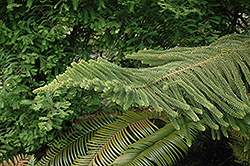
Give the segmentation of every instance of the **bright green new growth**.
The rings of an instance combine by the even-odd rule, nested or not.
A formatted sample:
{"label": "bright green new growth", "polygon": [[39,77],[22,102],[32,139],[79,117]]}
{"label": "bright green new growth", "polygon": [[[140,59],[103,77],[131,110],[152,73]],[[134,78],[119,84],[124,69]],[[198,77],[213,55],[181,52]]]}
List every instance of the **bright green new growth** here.
{"label": "bright green new growth", "polygon": [[197,127],[204,130],[204,128],[199,121],[203,119],[208,126],[215,130],[221,129],[222,133],[227,136],[226,128],[230,126],[234,129],[239,131],[243,136],[249,138],[250,110],[250,104],[248,95],[250,82],[250,41],[249,36],[233,34],[221,38],[217,41],[206,47],[187,48],[178,47],[163,51],[150,50],[140,51],[135,54],[126,57],[140,60],[144,63],[149,64],[156,67],[142,69],[122,68],[114,64],[108,62],[102,59],[96,61],[92,60],[88,62],[82,61],[78,63],[72,63],[72,67],[69,67],[65,73],[60,75],[52,82],[48,85],[35,90],[35,93],[45,90],[55,90],[62,86],[79,86],[87,91],[93,89],[96,91],[101,92],[103,97],[108,97],[114,102],[123,105],[124,109],[128,109],[132,105],[136,104],[140,106],[151,106],[157,111],[164,111],[169,117],[176,130],[180,130],[181,123],[187,126],[181,132],[187,138],[187,142],[190,143],[190,133],[186,130],[188,127],[187,121],[192,120]]}

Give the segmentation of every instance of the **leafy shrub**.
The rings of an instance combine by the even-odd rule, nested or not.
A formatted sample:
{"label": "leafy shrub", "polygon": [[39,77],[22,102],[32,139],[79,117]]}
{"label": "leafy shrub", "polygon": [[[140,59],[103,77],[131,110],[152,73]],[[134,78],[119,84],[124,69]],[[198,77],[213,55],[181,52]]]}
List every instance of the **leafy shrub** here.
{"label": "leafy shrub", "polygon": [[[67,66],[72,62],[81,59],[87,60],[100,56],[109,61],[128,67],[142,67],[138,61],[125,59],[124,55],[146,48],[163,49],[178,46],[192,46],[209,44],[222,35],[239,31],[235,26],[239,17],[245,25],[247,18],[243,18],[243,13],[249,16],[249,3],[242,1],[236,4],[232,0],[219,2],[212,0],[202,2],[194,0],[187,2],[181,1],[144,1],[140,0],[132,1],[112,0],[80,1],[24,0],[13,0],[9,1],[0,1],[0,110],[0,160],[25,152],[26,153],[45,148],[49,142],[68,128],[77,117],[95,112],[102,108],[108,111],[117,106],[104,100],[94,91],[86,92],[77,88],[69,89],[65,88],[55,92],[45,92],[35,96],[31,91],[53,80],[55,76],[65,71]],[[240,28],[244,31],[244,26]]]}

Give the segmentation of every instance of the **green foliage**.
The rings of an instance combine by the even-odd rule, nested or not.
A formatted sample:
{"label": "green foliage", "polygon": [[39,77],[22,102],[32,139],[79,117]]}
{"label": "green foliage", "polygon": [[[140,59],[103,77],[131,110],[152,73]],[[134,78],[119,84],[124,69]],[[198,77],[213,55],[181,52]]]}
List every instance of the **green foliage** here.
{"label": "green foliage", "polygon": [[[150,113],[140,113],[129,112],[118,116],[116,115],[111,118],[104,114],[103,114],[95,119],[88,122],[80,121],[76,128],[72,129],[62,137],[55,141],[45,155],[35,166],[44,165],[110,165],[108,164],[115,165],[137,165],[141,164],[154,165],[154,164],[161,165],[172,165],[184,155],[187,153],[188,147],[184,139],[178,135],[178,131],[173,127],[169,120],[162,120],[159,118],[150,118]],[[197,133],[197,129],[193,126],[189,129],[192,131],[192,139],[194,139]]]}
{"label": "green foliage", "polygon": [[[63,121],[69,119],[69,115],[70,111],[68,109],[69,106],[68,101],[63,102],[57,101],[53,101],[52,96],[42,96],[42,97],[38,95],[34,100],[30,101],[26,99],[21,101],[23,107],[18,111],[13,109],[13,113],[9,111],[5,108],[6,111],[1,113],[1,121],[4,126],[2,124],[1,133],[1,142],[2,146],[1,151],[2,155],[7,153],[9,151],[13,154],[17,151],[24,151],[28,152],[36,150],[37,148],[41,148],[41,144],[52,140],[56,136],[56,131],[51,131],[52,127],[56,129],[61,130]],[[30,103],[34,103],[31,106]]]}
{"label": "green foliage", "polygon": [[243,0],[237,1],[237,3],[233,0],[224,0],[219,2],[215,0],[188,0],[190,1],[181,0],[177,1],[173,0],[161,0],[157,3],[163,8],[162,12],[172,15],[166,19],[169,26],[166,30],[162,26],[163,32],[161,34],[167,45],[171,47],[173,43],[182,46],[190,46],[207,45],[215,41],[218,37],[226,35],[234,32],[241,33],[245,31],[249,25],[249,20],[248,18],[250,5],[249,2]]}
{"label": "green foliage", "polygon": [[[0,43],[0,57],[1,61],[0,70],[0,82],[1,86],[0,93],[0,107],[1,145],[0,152],[1,160],[8,155],[13,156],[19,152],[28,152],[35,151],[48,141],[54,138],[56,131],[47,132],[50,130],[37,127],[44,121],[40,117],[46,116],[53,111],[48,106],[46,112],[44,107],[42,112],[37,108],[32,108],[30,104],[34,103],[41,104],[38,99],[32,100],[36,97],[32,94],[31,90],[42,85],[48,80],[52,79],[54,74],[63,71],[63,65],[70,61],[69,57],[63,57],[61,52],[63,49],[58,42],[58,50],[53,52],[52,51],[53,42],[57,42],[65,38],[62,34],[66,32],[58,21],[58,25],[54,26],[48,21],[49,11],[47,10],[49,6],[41,3],[38,1],[33,3],[33,7],[31,1],[27,1],[27,7],[22,3],[11,1],[1,1],[1,9],[0,32],[1,36]],[[42,97],[42,101],[50,101],[53,99],[46,96]],[[58,16],[54,16],[54,20],[60,20]],[[52,101],[50,106],[56,106],[56,102],[52,104]],[[57,101],[57,104],[63,104],[63,102]],[[53,27],[57,33],[53,33]],[[59,119],[62,121],[67,118]],[[46,126],[45,124],[39,126]]]}
{"label": "green foliage", "polygon": [[[192,46],[208,44],[212,42],[220,36],[240,30],[244,32],[247,20],[243,15],[249,15],[249,4],[243,0],[236,4],[232,0],[219,2],[212,0],[199,2],[194,0],[187,3],[182,1],[151,1],[138,0],[134,1],[110,0],[82,1],[72,0],[68,1],[36,0],[12,0],[6,1],[0,0],[0,130],[0,160],[22,153],[27,153],[45,148],[48,143],[58,135],[62,134],[77,118],[94,113],[102,109],[109,111],[116,109],[123,110],[105,98],[101,98],[96,91],[84,91],[79,88],[62,88],[56,92],[41,93],[36,97],[31,91],[52,81],[56,75],[64,72],[69,64],[80,59],[87,60],[98,57],[114,62],[122,66],[139,68],[143,66],[136,60],[128,60],[124,56],[133,52],[147,48],[157,49],[174,47],[178,45],[183,46]],[[240,17],[242,24],[237,23]],[[128,103],[125,108],[129,107]]]}
{"label": "green foliage", "polygon": [[48,94],[47,92],[45,95],[38,95],[34,98],[35,99],[30,101],[28,100],[23,100],[22,103],[23,104],[31,105],[31,109],[35,111],[40,113],[47,112],[47,115],[44,117],[40,115],[39,117],[39,121],[40,121],[38,124],[39,128],[43,130],[48,131],[52,130],[52,128],[57,128],[55,129],[61,130],[62,129],[61,125],[62,125],[63,120],[68,119],[70,115],[70,114],[74,113],[70,110],[69,109],[70,103],[67,101],[61,102],[57,101],[53,101],[53,99],[58,97],[61,94],[57,93],[60,91],[56,91],[58,92],[53,94],[54,98],[52,98],[52,93]]}
{"label": "green foliage", "polygon": [[250,159],[249,142],[250,144],[249,139],[248,139],[240,134],[232,130],[228,130],[230,131],[231,138],[230,136],[230,141],[229,145],[232,149],[234,154],[237,159],[237,161],[235,162],[245,165],[249,165],[250,163]]}
{"label": "green foliage", "polygon": [[[79,86],[85,90],[89,90],[93,89],[98,92],[101,92],[103,97],[107,97],[114,102],[123,106],[125,110],[134,105],[145,106],[152,106],[156,111],[160,112],[164,111],[170,119],[175,128],[180,131],[187,140],[187,144],[191,145],[191,135],[188,129],[188,121],[191,120],[201,131],[206,129],[200,122],[202,118],[208,126],[212,129],[212,138],[220,138],[220,130],[224,136],[229,137],[226,128],[230,126],[241,133],[244,137],[249,138],[249,116],[250,104],[248,95],[250,83],[250,71],[249,46],[250,36],[232,34],[221,38],[209,46],[193,48],[179,47],[163,51],[147,50],[138,53],[128,57],[139,59],[149,64],[153,63],[156,67],[140,69],[128,68],[123,68],[99,58],[98,61],[91,60],[88,62],[82,61],[78,63],[72,63],[72,67],[68,67],[68,69],[49,84],[34,91],[35,92],[50,90],[54,90],[64,86],[69,87]],[[180,128],[181,124],[185,125],[184,129]]]}
{"label": "green foliage", "polygon": [[57,140],[53,142],[50,148],[47,152],[45,156],[36,164],[36,166],[49,165],[65,165],[67,162],[66,166],[72,164],[77,157],[77,156],[81,155],[86,155],[87,151],[89,151],[89,148],[87,144],[88,140],[89,140],[93,137],[97,130],[101,128],[105,125],[113,122],[114,120],[114,116],[113,118],[104,114],[100,114],[94,119],[89,120],[89,122],[79,121],[78,124],[75,128],[70,129],[65,135],[61,137]]}

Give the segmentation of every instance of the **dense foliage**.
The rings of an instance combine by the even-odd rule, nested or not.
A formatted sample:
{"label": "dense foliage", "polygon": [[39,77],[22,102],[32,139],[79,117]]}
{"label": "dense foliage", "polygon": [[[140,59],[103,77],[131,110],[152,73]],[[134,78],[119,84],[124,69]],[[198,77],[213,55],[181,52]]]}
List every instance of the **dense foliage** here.
{"label": "dense foliage", "polygon": [[87,1],[60,1],[18,0],[0,0],[0,160],[22,153],[33,153],[46,147],[50,141],[69,127],[76,118],[103,109],[107,111],[112,110],[114,106],[99,97],[95,91],[86,92],[76,88],[69,89],[65,88],[55,92],[46,92],[36,95],[32,94],[33,90],[48,83],[57,75],[65,71],[67,66],[72,62],[81,59],[87,60],[99,56],[123,66],[134,67],[142,66],[139,62],[126,60],[124,55],[146,48],[164,49],[176,46],[196,46],[209,44],[225,34],[236,32],[244,32],[247,25],[250,5],[248,1],[242,0],[235,4],[234,0],[224,0],[219,2],[214,0],[200,1],[196,0],[186,1],[147,1],[143,0],[127,1],[116,0],[108,1],[103,0]]}
{"label": "dense foliage", "polygon": [[[48,151],[46,153],[36,164],[36,166],[46,166],[52,165],[56,166],[69,165],[84,165],[88,166],[97,165],[138,165],[143,164],[148,166],[161,165],[172,165],[187,153],[188,147],[184,138],[179,136],[178,132],[170,122],[168,119],[159,117],[152,117],[158,114],[147,111],[136,113],[132,111],[129,111],[121,115],[112,113],[112,118],[102,113],[96,115],[97,117],[88,122],[80,121],[77,127],[69,131],[62,137],[55,141]],[[192,131],[192,139],[194,139],[199,131],[192,125],[189,130]]]}
{"label": "dense foliage", "polygon": [[[222,37],[208,46],[200,47],[177,47],[163,51],[149,50],[137,51],[139,52],[128,57],[141,60],[144,63],[156,66],[155,67],[138,69],[130,68],[123,68],[99,58],[97,60],[81,61],[78,63],[72,63],[72,67],[68,67],[64,73],[59,75],[49,84],[33,91],[36,93],[42,91],[51,91],[65,87],[80,87],[86,90],[94,90],[101,93],[101,96],[105,97],[120,105],[126,110],[135,104],[141,107],[152,106],[156,111],[160,112],[164,111],[176,129],[183,133],[187,141],[187,145],[191,145],[191,135],[188,129],[188,120],[192,121],[198,129],[204,131],[205,127],[201,123],[201,119],[212,129],[214,137],[220,138],[220,130],[225,137],[228,137],[227,128],[230,126],[235,130],[248,139],[250,134],[249,128],[250,106],[249,102],[250,70],[249,71],[250,61],[249,57],[250,53],[249,35],[242,35],[233,34]],[[180,124],[185,124],[186,128],[181,131]]]}

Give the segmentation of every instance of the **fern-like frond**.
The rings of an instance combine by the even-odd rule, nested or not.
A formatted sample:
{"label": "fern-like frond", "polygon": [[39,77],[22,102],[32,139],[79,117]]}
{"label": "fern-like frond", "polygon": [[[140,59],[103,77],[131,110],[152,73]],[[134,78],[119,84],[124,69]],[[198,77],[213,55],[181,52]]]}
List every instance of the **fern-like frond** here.
{"label": "fern-like frond", "polygon": [[[44,165],[58,165],[62,166],[75,165],[89,165],[87,166],[96,165],[101,166],[121,164],[138,165],[144,164],[149,165],[157,164],[158,165],[174,164],[178,160],[185,154],[187,153],[188,145],[185,138],[181,137],[180,131],[184,130],[177,131],[167,118],[162,119],[158,118],[151,119],[152,112],[137,113],[129,111],[121,115],[115,117],[113,121],[109,121],[105,118],[93,120],[93,124],[85,123],[78,129],[85,131],[87,125],[95,131],[96,126],[99,126],[99,121],[106,121],[107,124],[101,123],[101,128],[98,127],[97,132],[95,132],[90,137],[86,138],[86,135],[81,132],[73,132],[77,129],[70,130],[69,133],[59,139],[59,143],[55,142],[53,144],[47,152],[47,153],[35,166]],[[188,129],[191,133],[190,137],[193,140],[198,131],[192,124]],[[182,129],[186,127],[183,123],[180,127]],[[82,153],[78,151],[86,151]]]}
{"label": "fern-like frond", "polygon": [[[141,60],[156,67],[141,69],[122,68],[116,65],[100,59],[97,61],[91,60],[88,62],[82,61],[78,63],[73,63],[64,74],[59,75],[55,80],[48,85],[35,90],[34,92],[45,90],[54,90],[62,86],[79,86],[87,90],[93,89],[102,93],[103,96],[107,96],[116,103],[123,105],[124,109],[128,109],[131,105],[136,104],[140,106],[147,106],[151,105],[157,111],[164,111],[170,119],[177,130],[179,130],[183,120],[186,127],[183,132],[190,143],[190,133],[185,130],[188,128],[186,121],[192,120],[197,127],[204,128],[199,122],[202,118],[210,128],[215,130],[222,129],[226,137],[227,135],[224,129],[231,126],[249,139],[250,109],[250,102],[248,97],[250,82],[250,37],[243,35],[233,34],[221,38],[209,46],[193,48],[174,48],[164,51],[145,50],[129,57]],[[185,117],[180,120],[178,116]]]}
{"label": "fern-like frond", "polygon": [[77,128],[73,128],[64,135],[54,142],[47,152],[45,156],[40,160],[38,162],[35,166],[67,166],[72,164],[77,157],[79,155],[83,156],[87,154],[87,152],[89,149],[87,144],[88,140],[90,140],[96,132],[99,129],[105,125],[111,123],[115,119],[110,117],[105,114],[99,114],[95,119],[88,121],[90,122],[79,121],[79,126],[78,124]]}
{"label": "fern-like frond", "polygon": [[14,65],[18,65],[18,58],[17,56],[10,53],[7,53],[3,50],[5,49],[0,49],[0,70],[1,68],[0,73],[3,74],[10,74],[5,70],[9,70],[10,68],[16,66]]}
{"label": "fern-like frond", "polygon": [[128,55],[125,57],[132,59],[141,60],[143,64],[148,64],[152,66],[161,66],[165,64],[171,64],[171,66],[177,63],[178,67],[185,66],[191,66],[191,64],[195,65],[198,61],[203,62],[206,60],[211,59],[211,57],[216,57],[213,55],[219,55],[223,48],[225,52],[227,48],[228,49],[235,49],[242,45],[249,38],[248,36],[240,35],[233,34],[233,35],[224,36],[209,46],[199,47],[193,48],[195,47],[177,47],[161,51],[149,50],[138,51],[136,54]]}
{"label": "fern-like frond", "polygon": [[[174,165],[182,156],[188,152],[188,146],[185,140],[179,135],[177,130],[173,126],[169,121],[164,127],[158,130],[154,133],[150,135],[145,138],[141,139],[135,143],[128,146],[121,156],[114,161],[111,165],[122,165],[127,166],[142,165],[148,166],[161,165]],[[190,128],[192,134],[191,136],[193,141],[198,131],[194,128]]]}
{"label": "fern-like frond", "polygon": [[9,159],[7,160],[9,161],[4,160],[3,163],[0,163],[0,166],[24,166],[28,164],[30,159],[31,159],[32,155],[33,157],[34,155],[23,154],[19,154],[19,155],[13,157],[13,160]]}
{"label": "fern-like frond", "polygon": [[149,114],[143,113],[137,114],[133,112],[129,112],[121,116],[114,122],[106,125],[99,129],[93,138],[89,141],[88,146],[90,150],[86,156],[80,156],[75,160],[74,165],[84,165],[88,166],[95,165],[108,165],[124,151],[127,146],[135,142],[140,139],[144,138],[149,135],[155,132],[158,128],[153,123],[148,120]]}

